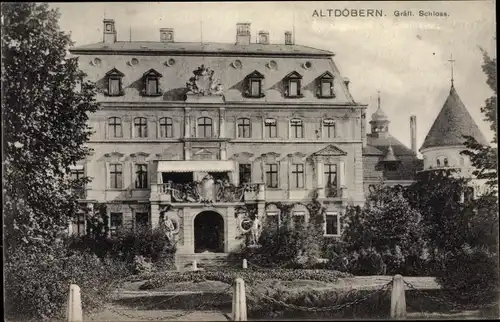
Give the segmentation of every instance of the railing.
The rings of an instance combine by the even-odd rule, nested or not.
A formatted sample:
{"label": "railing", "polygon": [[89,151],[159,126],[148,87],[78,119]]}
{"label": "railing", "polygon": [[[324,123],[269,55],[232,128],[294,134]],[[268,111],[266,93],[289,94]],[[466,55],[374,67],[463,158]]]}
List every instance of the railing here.
{"label": "railing", "polygon": [[255,193],[255,198],[259,189],[259,184],[245,184],[241,186],[236,186],[228,182],[219,181],[212,184],[208,184],[200,182],[192,182],[183,184],[175,183],[166,183],[158,185],[158,191],[160,195],[165,195],[169,196],[171,202],[205,203],[211,203],[215,202],[226,203],[241,202],[245,201],[245,196],[249,193]]}

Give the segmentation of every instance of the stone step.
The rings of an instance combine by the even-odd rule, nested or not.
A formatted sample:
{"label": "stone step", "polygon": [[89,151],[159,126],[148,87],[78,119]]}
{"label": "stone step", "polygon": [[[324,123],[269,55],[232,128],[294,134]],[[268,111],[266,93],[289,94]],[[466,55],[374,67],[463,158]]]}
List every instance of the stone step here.
{"label": "stone step", "polygon": [[229,259],[227,253],[197,253],[195,254],[177,254],[175,258],[175,265],[178,270],[187,270],[192,269],[193,260],[197,260],[197,268],[206,268],[231,267],[238,266],[239,260]]}

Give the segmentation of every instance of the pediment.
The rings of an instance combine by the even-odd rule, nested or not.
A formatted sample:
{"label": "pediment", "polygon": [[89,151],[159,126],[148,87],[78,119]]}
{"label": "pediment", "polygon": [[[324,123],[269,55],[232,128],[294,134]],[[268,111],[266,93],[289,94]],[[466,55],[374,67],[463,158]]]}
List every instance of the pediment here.
{"label": "pediment", "polygon": [[305,159],[307,156],[308,155],[301,152],[294,152],[296,153],[291,154],[293,153],[288,154],[287,157],[292,158],[296,157],[297,158],[301,159]]}
{"label": "pediment", "polygon": [[115,68],[112,69],[106,73],[106,76],[117,76],[122,77],[125,75],[117,69]]}
{"label": "pediment", "polygon": [[314,153],[313,155],[318,156],[336,156],[347,155],[347,153],[336,146],[334,145],[330,145]]}
{"label": "pediment", "polygon": [[297,72],[298,71],[294,71],[285,76],[285,79],[302,79],[302,75]]}
{"label": "pediment", "polygon": [[108,158],[111,157],[116,157],[120,158],[126,155],[116,151],[115,152],[107,153],[103,155]]}
{"label": "pediment", "polygon": [[261,155],[262,158],[267,157],[272,157],[276,158],[280,157],[280,154],[275,152],[270,152],[262,154]]}
{"label": "pediment", "polygon": [[158,77],[158,78],[162,77],[162,74],[155,70],[155,69],[151,69],[149,70],[143,74],[143,77],[151,76]]}
{"label": "pediment", "polygon": [[139,157],[143,157],[145,158],[149,157],[150,154],[149,153],[141,152],[136,152],[138,153],[134,153],[130,154],[130,156],[135,158]]}
{"label": "pediment", "polygon": [[199,150],[193,154],[197,155],[210,155],[214,154],[210,151],[206,149],[201,149]]}
{"label": "pediment", "polygon": [[332,79],[334,78],[333,74],[332,74],[328,71],[325,72],[317,78],[320,79]]}
{"label": "pediment", "polygon": [[254,71],[247,76],[247,78],[257,78],[261,79],[265,78],[263,74],[256,70]]}
{"label": "pediment", "polygon": [[235,160],[233,161],[242,160],[250,160],[254,155],[254,154],[247,152],[243,152],[241,153],[237,153],[230,157],[230,160]]}

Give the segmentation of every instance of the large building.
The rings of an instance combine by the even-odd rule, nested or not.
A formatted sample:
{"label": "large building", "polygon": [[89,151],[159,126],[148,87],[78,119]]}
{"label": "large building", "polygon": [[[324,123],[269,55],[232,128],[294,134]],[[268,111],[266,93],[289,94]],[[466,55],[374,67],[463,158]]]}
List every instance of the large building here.
{"label": "large building", "polygon": [[[285,31],[285,44],[271,44],[269,32],[259,31],[257,43],[251,42],[250,23],[237,23],[235,44],[174,42],[174,29],[160,28],[157,42],[118,41],[114,20],[105,19],[102,42],[71,48],[71,54],[79,57],[80,68],[87,74],[86,79],[96,83],[99,91],[97,99],[101,104],[101,109],[90,116],[90,124],[95,131],[89,143],[94,153],[74,169],[75,176],[84,175],[93,179],[86,187],[82,202],[89,205],[105,204],[111,232],[121,225],[158,225],[164,209],[175,224],[178,254],[191,254],[208,250],[215,252],[230,252],[241,247],[248,222],[248,214],[241,210],[254,207],[264,223],[280,220],[280,210],[274,202],[297,204],[291,211],[297,220],[309,220],[306,205],[315,195],[327,208],[324,227],[325,237],[340,235],[339,217],[349,202],[360,205],[365,201],[366,184],[376,183],[381,177],[404,184],[410,183],[417,159],[415,151],[408,149],[388,133],[388,119],[380,109],[372,116],[370,135],[365,133],[365,113],[367,106],[356,102],[349,92],[349,80],[341,75],[333,59],[335,53],[294,44],[292,34]],[[83,230],[86,221],[82,218],[72,226],[76,234]]]}

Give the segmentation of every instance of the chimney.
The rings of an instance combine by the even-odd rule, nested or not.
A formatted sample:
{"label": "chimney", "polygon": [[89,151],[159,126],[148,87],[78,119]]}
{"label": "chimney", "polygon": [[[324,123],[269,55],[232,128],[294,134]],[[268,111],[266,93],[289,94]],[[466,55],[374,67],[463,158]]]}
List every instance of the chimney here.
{"label": "chimney", "polygon": [[366,112],[364,109],[361,113],[361,131],[362,147],[365,148],[367,147],[367,143],[366,128]]}
{"label": "chimney", "polygon": [[285,45],[292,45],[293,43],[292,37],[292,33],[289,31],[285,31]]}
{"label": "chimney", "polygon": [[417,149],[416,134],[416,117],[415,115],[411,115],[410,117],[410,121],[411,139],[411,150],[416,154],[418,153]]}
{"label": "chimney", "polygon": [[250,23],[237,23],[237,27],[236,44],[239,45],[249,45],[250,43],[251,36],[250,31]]}
{"label": "chimney", "polygon": [[267,31],[259,31],[258,35],[259,43],[262,44],[269,44],[269,32]]}
{"label": "chimney", "polygon": [[160,41],[163,42],[174,42],[174,29],[172,28],[160,28]]}
{"label": "chimney", "polygon": [[104,19],[103,22],[103,27],[104,25],[103,32],[103,43],[115,43],[116,41],[117,35],[115,27],[115,23],[113,19]]}

